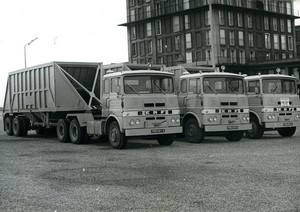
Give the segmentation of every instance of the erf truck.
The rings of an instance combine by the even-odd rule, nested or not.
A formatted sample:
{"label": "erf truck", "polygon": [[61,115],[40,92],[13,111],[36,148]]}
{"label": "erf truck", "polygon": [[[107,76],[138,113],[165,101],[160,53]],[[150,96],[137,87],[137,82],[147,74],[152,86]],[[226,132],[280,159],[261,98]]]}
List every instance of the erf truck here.
{"label": "erf truck", "polygon": [[220,72],[215,72],[214,69],[205,67],[205,68],[176,66],[177,67],[166,68],[175,74],[177,93],[179,101],[181,120],[185,137],[189,142],[201,142],[207,134],[220,134],[225,136],[228,141],[238,141],[242,138],[245,131],[251,129],[251,126],[249,120],[249,109],[247,97],[245,91],[245,83],[242,75]]}
{"label": "erf truck", "polygon": [[8,135],[23,136],[27,135],[28,130],[37,130],[41,132],[45,129],[55,127],[58,139],[62,142],[70,141],[76,144],[85,143],[90,136],[107,136],[112,146],[119,149],[126,147],[128,137],[137,136],[154,136],[160,145],[169,145],[173,143],[175,133],[181,133],[179,110],[177,97],[174,90],[174,74],[152,70],[133,70],[124,64],[103,66],[102,63],[84,63],[52,62],[9,73],[4,105],[3,110],[4,129]]}
{"label": "erf truck", "polygon": [[246,132],[246,134],[249,138],[258,139],[262,137],[265,131],[273,130],[277,130],[282,137],[289,137],[294,135],[297,126],[300,126],[300,104],[299,97],[297,94],[296,78],[291,76],[276,74],[271,74],[267,75],[258,75],[245,77],[248,93],[248,99],[250,110],[250,121],[252,125],[252,129]]}

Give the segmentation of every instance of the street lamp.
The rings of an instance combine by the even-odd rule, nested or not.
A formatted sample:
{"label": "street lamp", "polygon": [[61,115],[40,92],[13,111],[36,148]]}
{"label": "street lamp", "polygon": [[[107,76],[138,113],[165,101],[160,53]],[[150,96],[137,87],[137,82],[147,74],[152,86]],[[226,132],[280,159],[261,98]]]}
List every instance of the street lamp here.
{"label": "street lamp", "polygon": [[38,39],[36,38],[30,41],[30,42],[25,44],[24,47],[24,55],[25,65],[25,69],[27,67],[26,60],[26,46],[31,44],[32,43],[36,40]]}

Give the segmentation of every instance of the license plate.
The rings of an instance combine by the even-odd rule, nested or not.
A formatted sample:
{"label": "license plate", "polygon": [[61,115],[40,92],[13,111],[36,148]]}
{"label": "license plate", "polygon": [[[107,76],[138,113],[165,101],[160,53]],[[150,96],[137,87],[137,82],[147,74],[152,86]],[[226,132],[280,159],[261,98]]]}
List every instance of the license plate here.
{"label": "license plate", "polygon": [[230,130],[235,130],[240,128],[237,126],[227,126],[227,129]]}
{"label": "license plate", "polygon": [[151,133],[164,133],[165,131],[165,129],[153,129],[152,128]]}
{"label": "license plate", "polygon": [[283,123],[283,126],[293,126],[293,123],[291,122],[287,122],[289,123]]}

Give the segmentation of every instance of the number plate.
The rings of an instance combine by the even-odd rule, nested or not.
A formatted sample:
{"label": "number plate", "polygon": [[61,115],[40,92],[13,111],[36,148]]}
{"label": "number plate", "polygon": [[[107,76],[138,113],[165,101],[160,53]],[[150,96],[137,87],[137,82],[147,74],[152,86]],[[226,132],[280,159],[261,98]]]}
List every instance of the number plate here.
{"label": "number plate", "polygon": [[293,126],[293,123],[291,122],[287,122],[289,123],[283,123],[283,126]]}
{"label": "number plate", "polygon": [[151,133],[164,133],[165,131],[165,129],[153,129],[152,128]]}
{"label": "number plate", "polygon": [[235,130],[240,128],[237,126],[227,126],[227,129],[230,130]]}

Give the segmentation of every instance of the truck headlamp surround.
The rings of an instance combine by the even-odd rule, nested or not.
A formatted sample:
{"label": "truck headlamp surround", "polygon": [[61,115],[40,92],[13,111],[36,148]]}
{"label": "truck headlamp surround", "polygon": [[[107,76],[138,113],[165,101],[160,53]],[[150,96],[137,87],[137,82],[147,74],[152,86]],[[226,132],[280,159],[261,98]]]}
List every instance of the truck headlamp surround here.
{"label": "truck headlamp surround", "polygon": [[216,116],[212,117],[214,116],[210,116],[208,119],[209,122],[212,122],[217,121],[217,117]]}

